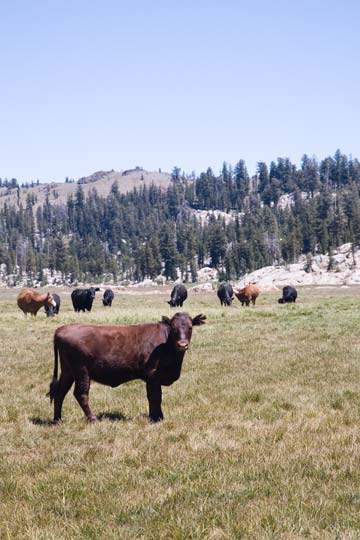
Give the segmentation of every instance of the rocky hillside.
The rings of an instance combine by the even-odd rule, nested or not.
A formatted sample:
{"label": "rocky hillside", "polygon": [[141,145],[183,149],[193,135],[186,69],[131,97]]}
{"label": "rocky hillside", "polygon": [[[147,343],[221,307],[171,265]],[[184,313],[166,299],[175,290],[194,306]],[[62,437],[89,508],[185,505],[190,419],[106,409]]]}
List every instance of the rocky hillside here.
{"label": "rocky hillside", "polygon": [[248,283],[255,283],[263,290],[280,289],[286,285],[303,286],[327,286],[360,285],[360,249],[352,253],[351,243],[341,245],[330,257],[329,254],[323,255],[317,255],[308,260],[305,256],[300,257],[299,262],[283,266],[267,266],[248,274],[236,284],[240,287]]}
{"label": "rocky hillside", "polygon": [[65,204],[69,195],[75,193],[80,183],[86,196],[94,187],[99,194],[105,197],[110,193],[111,187],[115,181],[118,183],[119,190],[122,194],[130,191],[134,188],[139,188],[143,185],[149,185],[153,183],[165,189],[169,185],[171,177],[170,173],[156,172],[151,172],[138,168],[119,172],[115,171],[98,171],[87,177],[80,178],[77,182],[51,183],[45,184],[37,184],[32,187],[11,188],[7,187],[0,187],[0,207],[3,207],[5,203],[25,207],[28,196],[35,197],[35,202],[34,207],[44,204],[47,195],[51,204],[56,205]]}

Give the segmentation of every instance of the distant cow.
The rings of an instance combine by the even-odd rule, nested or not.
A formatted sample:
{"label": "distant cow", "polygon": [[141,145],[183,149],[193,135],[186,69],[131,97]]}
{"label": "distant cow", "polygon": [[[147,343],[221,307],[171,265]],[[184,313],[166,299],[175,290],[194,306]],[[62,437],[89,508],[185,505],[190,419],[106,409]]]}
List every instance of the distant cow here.
{"label": "distant cow", "polygon": [[260,290],[257,286],[253,284],[249,284],[239,290],[235,290],[235,295],[241,303],[242,307],[244,305],[249,306],[251,301],[254,306],[255,306],[256,300],[260,293]]}
{"label": "distant cow", "polygon": [[91,287],[90,288],[84,289],[79,288],[74,290],[71,294],[72,303],[74,308],[75,312],[85,311],[86,310],[90,312],[92,308],[92,304],[95,297],[95,293],[101,289],[97,288]]}
{"label": "distant cow", "polygon": [[232,284],[226,283],[225,284],[221,284],[218,288],[217,295],[220,301],[221,305],[230,306],[231,306],[233,298],[233,289],[231,285]]}
{"label": "distant cow", "polygon": [[183,303],[186,299],[188,295],[187,290],[185,286],[181,284],[177,284],[179,285],[175,285],[171,293],[171,298],[168,302],[171,307],[182,307]]}
{"label": "distant cow", "polygon": [[278,303],[282,304],[287,303],[295,303],[297,298],[297,293],[296,289],[292,286],[285,286],[283,289],[283,296],[278,301]]}
{"label": "distant cow", "polygon": [[55,315],[59,313],[61,301],[59,295],[55,293],[52,294],[54,295],[52,295],[55,302],[55,306],[51,305],[52,306],[45,305],[45,310],[47,317],[52,317]]}
{"label": "distant cow", "polygon": [[[206,316],[200,314],[193,318],[186,313],[176,313],[171,319],[163,316],[161,322],[125,325],[70,324],[59,327],[54,333],[54,371],[49,393],[51,402],[54,399],[54,423],[60,422],[63,400],[75,380],[74,394],[89,421],[94,422],[96,418],[89,406],[88,397],[91,380],[113,387],[135,379],[142,379],[146,384],[150,421],[155,422],[164,419],[161,407],[162,395],[162,386],[169,386],[180,377],[183,359],[191,341],[192,327],[204,324]],[[58,381],[58,356],[60,356],[61,374]]]}
{"label": "distant cow", "polygon": [[19,292],[17,299],[17,304],[26,316],[28,312],[34,317],[42,306],[55,306],[55,302],[53,296],[49,292],[42,294],[30,289]]}
{"label": "distant cow", "polygon": [[108,306],[111,307],[113,299],[114,299],[114,292],[110,289],[106,289],[104,292],[103,299],[102,301],[104,306]]}

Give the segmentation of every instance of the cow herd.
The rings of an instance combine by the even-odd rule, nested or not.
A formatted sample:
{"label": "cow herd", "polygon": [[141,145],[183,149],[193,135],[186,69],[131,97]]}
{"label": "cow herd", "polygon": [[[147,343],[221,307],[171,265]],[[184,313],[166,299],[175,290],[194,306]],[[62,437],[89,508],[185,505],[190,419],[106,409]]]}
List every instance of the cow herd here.
{"label": "cow herd", "polygon": [[[51,294],[49,293],[41,294],[36,291],[29,289],[20,292],[17,298],[18,307],[22,310],[25,315],[29,313],[35,317],[42,306],[44,309],[47,317],[52,317],[57,314],[59,314],[61,302],[60,296],[55,293]],[[97,287],[92,287],[85,289],[75,289],[71,295],[72,304],[75,312],[80,312],[91,311],[96,292],[101,290]],[[115,295],[111,289],[106,289],[103,296],[103,306],[111,306]]]}
{"label": "cow herd", "polygon": [[[59,313],[61,302],[60,296],[55,293],[51,294],[49,293],[41,294],[33,290],[28,289],[20,292],[17,299],[18,306],[26,316],[28,312],[35,317],[41,307],[44,307],[47,317],[51,317]],[[242,306],[249,306],[251,302],[254,307],[261,290],[254,284],[249,284],[240,289],[235,288],[229,283],[221,283],[217,290],[217,295],[220,301],[221,306],[231,306],[234,296],[238,299]],[[99,287],[81,288],[74,289],[71,294],[72,304],[75,312],[80,312],[91,311],[96,292],[100,291]],[[186,287],[182,284],[174,285],[168,304],[172,307],[182,307],[188,295]],[[277,302],[281,304],[288,303],[295,303],[297,298],[297,290],[292,286],[285,286],[283,289],[283,295]],[[111,307],[114,299],[114,293],[110,288],[104,291],[102,302],[104,306]]]}
{"label": "cow herd", "polygon": [[[96,418],[90,407],[88,398],[91,380],[113,387],[138,378],[145,382],[148,401],[150,421],[155,422],[164,419],[161,406],[162,396],[162,386],[169,386],[180,377],[184,356],[190,344],[193,326],[204,325],[206,318],[202,313],[192,318],[188,313],[175,313],[171,318],[163,316],[160,322],[124,325],[67,324],[57,328],[54,335],[54,370],[49,392],[50,400],[54,402],[54,424],[59,423],[61,419],[63,401],[71,387],[75,382],[74,395],[88,420],[93,423]],[[24,314],[36,315],[43,306],[47,316],[51,317],[59,313],[61,301],[58,294],[41,294],[32,290],[24,290],[18,295],[17,304]],[[254,305],[261,290],[254,284],[250,284],[238,290],[229,283],[219,284],[217,293],[221,306],[231,306],[235,294],[242,306]],[[101,291],[97,286],[84,289],[78,288],[71,293],[72,304],[75,312],[91,311],[96,292]],[[172,307],[182,307],[188,295],[186,287],[181,284],[174,286],[168,304]],[[282,297],[277,301],[281,304],[296,302],[297,290],[291,286],[285,286]],[[110,289],[106,289],[103,295],[103,306],[111,307],[115,293]],[[61,373],[58,379],[59,360],[61,368]]]}
{"label": "cow herd", "polygon": [[[231,306],[234,295],[238,299],[242,306],[249,306],[251,302],[255,307],[256,300],[260,293],[259,287],[254,284],[249,284],[242,288],[241,289],[233,288],[230,283],[219,284],[217,294],[221,305]],[[293,286],[285,286],[283,289],[283,293],[282,298],[278,299],[278,303],[282,304],[287,303],[296,303],[297,291]]]}

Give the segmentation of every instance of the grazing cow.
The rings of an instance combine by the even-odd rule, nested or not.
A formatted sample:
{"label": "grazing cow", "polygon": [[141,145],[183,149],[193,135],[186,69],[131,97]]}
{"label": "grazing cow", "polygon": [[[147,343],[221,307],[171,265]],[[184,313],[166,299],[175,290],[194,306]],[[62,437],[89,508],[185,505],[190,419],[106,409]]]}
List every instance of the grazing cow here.
{"label": "grazing cow", "polygon": [[59,313],[61,301],[59,295],[55,293],[52,294],[54,295],[52,295],[55,302],[55,306],[50,305],[52,306],[45,305],[45,310],[47,317],[52,317],[57,314]]}
{"label": "grazing cow", "polygon": [[220,301],[222,307],[223,303],[226,306],[231,306],[233,298],[233,289],[231,285],[232,284],[226,283],[225,284],[221,284],[218,288],[217,295]]}
{"label": "grazing cow", "polygon": [[20,292],[17,298],[17,303],[18,307],[22,310],[26,317],[27,313],[29,313],[34,317],[42,306],[51,306],[55,307],[55,302],[52,295],[48,291],[48,293],[41,294],[33,290],[29,289]]}
{"label": "grazing cow", "polygon": [[71,294],[72,303],[74,308],[75,312],[85,311],[86,310],[90,312],[92,308],[92,304],[95,297],[95,293],[101,289],[97,288],[91,287],[90,288],[84,289],[79,288],[74,290]]}
{"label": "grazing cow", "polygon": [[242,307],[244,305],[249,306],[251,301],[254,307],[255,306],[256,300],[260,293],[260,289],[255,285],[254,284],[250,284],[248,285],[247,285],[243,288],[239,290],[235,290],[235,295],[241,303]]}
{"label": "grazing cow", "polygon": [[175,285],[171,293],[171,298],[169,302],[168,300],[168,304],[172,307],[182,307],[183,303],[186,299],[188,295],[187,290],[185,286],[181,284],[177,284],[179,285]]}
{"label": "grazing cow", "polygon": [[114,298],[114,292],[110,289],[106,289],[104,292],[103,299],[102,301],[104,306],[108,306],[110,307],[112,306],[112,302]]}
{"label": "grazing cow", "polygon": [[283,289],[283,296],[278,301],[278,303],[282,304],[287,303],[295,303],[297,298],[297,293],[296,289],[292,286],[285,286]]}
{"label": "grazing cow", "polygon": [[[89,421],[94,422],[96,418],[89,406],[88,397],[91,380],[113,387],[135,379],[142,379],[146,384],[150,421],[155,422],[164,419],[161,407],[162,385],[169,386],[180,377],[183,359],[191,341],[192,327],[204,324],[206,316],[200,314],[193,318],[186,313],[176,313],[171,319],[163,316],[161,322],[125,325],[70,324],[59,327],[54,333],[54,371],[49,393],[51,402],[54,399],[54,423],[60,422],[63,400],[75,380],[74,394]],[[60,356],[61,374],[58,381],[58,356]]]}

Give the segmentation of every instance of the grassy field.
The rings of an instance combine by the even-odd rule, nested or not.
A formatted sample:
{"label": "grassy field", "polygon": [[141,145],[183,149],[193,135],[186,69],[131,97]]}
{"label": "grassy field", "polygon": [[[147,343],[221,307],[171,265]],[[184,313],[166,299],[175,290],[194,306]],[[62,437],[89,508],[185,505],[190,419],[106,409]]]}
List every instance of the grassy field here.
{"label": "grassy field", "polygon": [[322,539],[360,539],[360,308],[360,289],[301,289],[297,305],[277,305],[278,293],[262,293],[255,308],[242,308],[236,299],[231,309],[221,308],[215,294],[193,294],[184,306],[191,315],[206,313],[209,324],[195,329],[180,380],[163,391],[164,422],[154,425],[148,423],[145,384],[137,380],[115,389],[92,384],[89,401],[101,421],[88,425],[71,391],[65,399],[61,426],[49,426],[53,412],[46,394],[53,371],[52,335],[56,327],[67,322],[129,323],[158,320],[162,314],[169,315],[168,294],[117,295],[112,309],[103,308],[98,297],[90,314],[76,314],[70,309],[70,291],[60,291],[63,303],[59,317],[48,321],[42,311],[35,319],[25,318],[16,305],[16,291],[0,291],[0,539],[73,540],[125,540]]}

